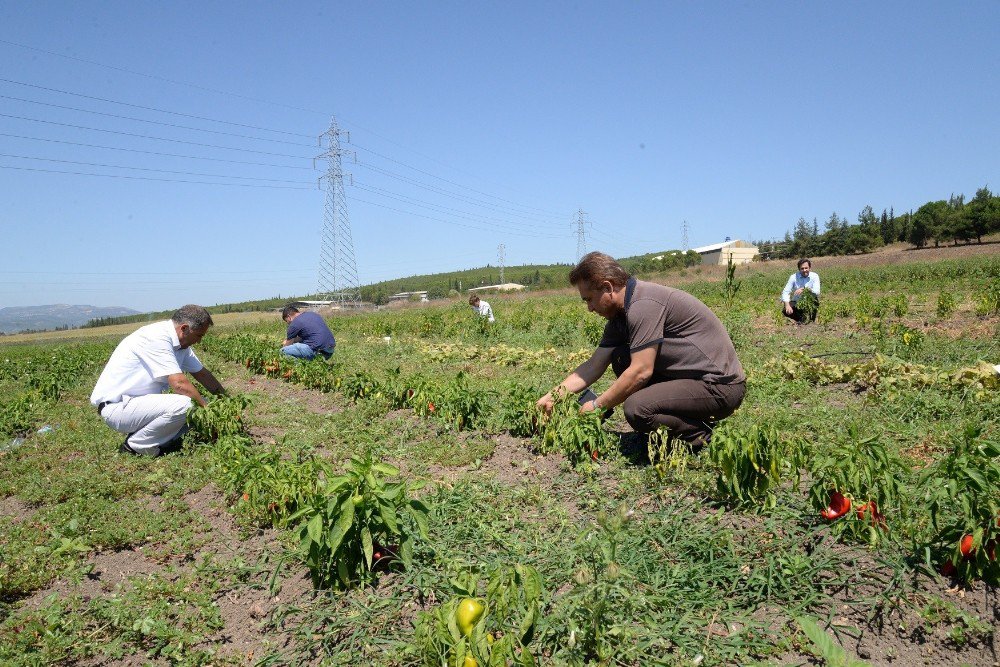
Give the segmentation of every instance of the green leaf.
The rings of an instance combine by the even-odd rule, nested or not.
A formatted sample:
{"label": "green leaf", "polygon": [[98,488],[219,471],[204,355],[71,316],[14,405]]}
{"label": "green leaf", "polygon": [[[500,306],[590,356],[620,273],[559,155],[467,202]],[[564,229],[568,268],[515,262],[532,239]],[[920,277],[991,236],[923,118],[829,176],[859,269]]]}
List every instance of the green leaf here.
{"label": "green leaf", "polygon": [[527,645],[533,638],[538,615],[538,608],[537,604],[533,602],[529,606],[526,614],[519,625],[519,629],[520,641],[522,645]]}
{"label": "green leaf", "polygon": [[427,517],[429,513],[429,509],[425,504],[418,500],[413,499],[409,501],[408,506],[409,513],[416,523],[419,533],[423,539],[429,540],[429,530]]}
{"label": "green leaf", "polygon": [[831,667],[870,667],[865,663],[849,659],[844,649],[811,618],[802,616],[795,619],[806,635],[812,642],[819,656]]}
{"label": "green leaf", "polygon": [[314,542],[321,542],[323,531],[323,518],[321,514],[317,513],[309,522],[307,528],[308,537]]}
{"label": "green leaf", "polygon": [[373,465],[373,470],[383,475],[390,476],[397,476],[401,473],[399,469],[389,464],[380,462]]}
{"label": "green leaf", "polygon": [[378,506],[380,516],[385,523],[388,530],[394,535],[400,534],[395,508],[391,504],[380,499],[378,499],[377,507]]}
{"label": "green leaf", "polygon": [[366,526],[361,530],[363,552],[364,558],[368,568],[371,569],[373,564],[373,543],[371,533],[368,527]]}

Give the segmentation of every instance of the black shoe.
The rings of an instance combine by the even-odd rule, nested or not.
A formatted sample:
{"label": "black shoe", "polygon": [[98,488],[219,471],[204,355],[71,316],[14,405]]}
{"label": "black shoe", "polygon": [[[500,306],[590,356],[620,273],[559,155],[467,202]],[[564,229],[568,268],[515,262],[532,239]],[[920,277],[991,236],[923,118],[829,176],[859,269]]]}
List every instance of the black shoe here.
{"label": "black shoe", "polygon": [[169,442],[159,446],[159,455],[161,455],[178,452],[183,448],[183,437],[177,437]]}
{"label": "black shoe", "polygon": [[140,454],[131,448],[128,442],[128,436],[122,443],[119,448],[119,452],[124,454],[128,454],[136,456],[139,456]]}

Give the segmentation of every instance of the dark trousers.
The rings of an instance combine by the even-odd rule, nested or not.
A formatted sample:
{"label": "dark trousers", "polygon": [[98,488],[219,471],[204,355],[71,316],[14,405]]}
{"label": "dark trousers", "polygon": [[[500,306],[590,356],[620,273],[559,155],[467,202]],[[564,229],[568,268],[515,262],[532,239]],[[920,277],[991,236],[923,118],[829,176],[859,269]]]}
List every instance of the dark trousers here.
{"label": "dark trousers", "polygon": [[798,309],[797,304],[793,302],[792,304],[792,313],[788,314],[784,309],[784,305],[782,302],[781,309],[782,315],[801,324],[813,322],[815,321],[817,316],[819,306],[817,302],[816,312],[813,312],[809,317],[803,312]]}
{"label": "dark trousers", "polygon": [[[733,414],[742,402],[745,394],[745,383],[717,384],[694,379],[671,379],[654,376],[647,386],[628,397],[622,406],[626,420],[638,432],[651,432],[662,426],[666,427],[669,436],[690,442],[702,444],[707,441],[717,421]],[[619,376],[631,363],[628,347],[618,347],[612,357],[612,370]]]}

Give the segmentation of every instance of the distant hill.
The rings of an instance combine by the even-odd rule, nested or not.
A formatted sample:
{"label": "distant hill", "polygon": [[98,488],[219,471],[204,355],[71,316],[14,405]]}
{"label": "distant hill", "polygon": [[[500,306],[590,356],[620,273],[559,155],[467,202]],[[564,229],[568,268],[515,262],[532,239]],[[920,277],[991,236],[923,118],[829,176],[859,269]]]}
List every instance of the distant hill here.
{"label": "distant hill", "polygon": [[123,307],[99,307],[84,305],[55,304],[49,305],[22,307],[0,307],[0,332],[9,334],[29,330],[34,331],[78,327],[95,318],[110,317],[138,314],[139,311]]}

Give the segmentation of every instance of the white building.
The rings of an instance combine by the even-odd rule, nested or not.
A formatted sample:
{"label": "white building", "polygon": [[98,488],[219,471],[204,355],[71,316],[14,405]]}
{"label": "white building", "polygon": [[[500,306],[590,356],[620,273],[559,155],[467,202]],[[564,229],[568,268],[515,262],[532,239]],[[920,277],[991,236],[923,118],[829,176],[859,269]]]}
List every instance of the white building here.
{"label": "white building", "polygon": [[734,264],[748,264],[759,254],[758,248],[747,242],[740,240],[731,240],[719,243],[692,249],[701,255],[703,264],[714,265],[727,265],[730,256]]}

